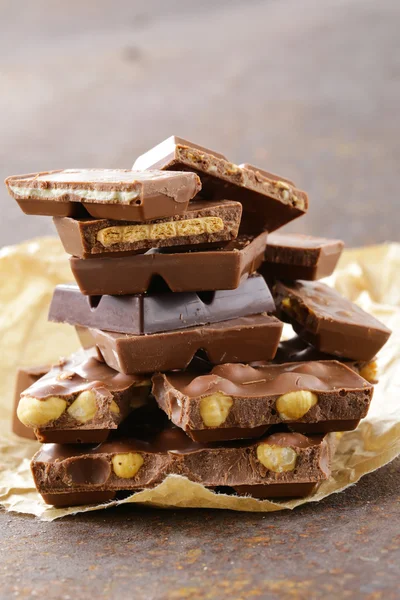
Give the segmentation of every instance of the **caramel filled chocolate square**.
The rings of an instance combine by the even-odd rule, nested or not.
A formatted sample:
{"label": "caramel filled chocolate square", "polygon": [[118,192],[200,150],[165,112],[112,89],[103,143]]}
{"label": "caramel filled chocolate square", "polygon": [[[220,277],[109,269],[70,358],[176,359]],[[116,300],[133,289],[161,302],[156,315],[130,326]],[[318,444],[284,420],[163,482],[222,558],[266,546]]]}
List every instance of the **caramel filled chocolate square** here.
{"label": "caramel filled chocolate square", "polygon": [[54,222],[66,252],[81,258],[90,258],[94,256],[107,256],[131,254],[148,250],[152,248],[181,246],[201,244],[215,244],[219,242],[227,242],[237,237],[241,216],[241,203],[228,201],[208,202],[197,200],[191,203],[189,208],[184,214],[142,223],[133,223],[129,221],[116,221],[105,219],[87,219],[55,218]]}

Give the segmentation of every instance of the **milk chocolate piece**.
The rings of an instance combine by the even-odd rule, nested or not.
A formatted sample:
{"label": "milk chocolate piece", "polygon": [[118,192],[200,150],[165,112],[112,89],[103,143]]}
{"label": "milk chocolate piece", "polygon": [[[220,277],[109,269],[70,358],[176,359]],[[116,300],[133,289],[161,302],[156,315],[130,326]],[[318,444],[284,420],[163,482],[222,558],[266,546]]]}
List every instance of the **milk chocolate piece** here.
{"label": "milk chocolate piece", "polygon": [[[292,482],[294,483],[265,485],[248,485],[236,486],[232,488],[237,495],[246,496],[251,496],[260,499],[268,499],[299,498],[309,496],[318,486],[318,484],[312,483],[298,483]],[[92,502],[96,502],[94,499]]]}
{"label": "milk chocolate piece", "polygon": [[157,171],[142,172],[123,169],[68,169],[8,177],[5,181],[9,192],[17,201],[23,211],[27,214],[72,217],[88,215],[98,218],[118,220],[143,221],[182,214],[186,211],[189,202],[201,189],[200,179],[193,173],[184,172],[168,173]]}
{"label": "milk chocolate piece", "polygon": [[[321,352],[309,344],[305,342],[298,336],[294,336],[293,338],[280,342],[276,355],[273,362],[279,364],[289,362],[333,360],[338,358],[328,354]],[[368,361],[356,361],[349,359],[343,358],[339,360],[344,363],[353,370],[370,383],[374,384],[378,383],[378,369],[376,360]],[[252,365],[253,366],[265,366],[263,365]]]}
{"label": "milk chocolate piece", "polygon": [[262,231],[273,231],[294,219],[306,213],[308,206],[308,198],[306,193],[300,190],[290,181],[248,164],[236,165],[232,163],[223,155],[175,136],[172,136],[136,159],[133,169],[187,170],[197,172],[202,182],[202,194],[208,198],[227,198],[241,202],[243,206],[242,233],[258,233]]}
{"label": "milk chocolate piece", "polygon": [[256,237],[241,236],[220,248],[205,251],[194,247],[182,252],[165,249],[151,250],[141,255],[110,258],[94,258],[87,260],[71,257],[70,263],[73,274],[83,295],[117,295],[134,294],[146,292],[155,280],[163,280],[172,292],[180,292],[225,290],[237,288],[243,280],[257,269],[262,262],[268,235],[264,233]]}
{"label": "milk chocolate piece", "polygon": [[67,492],[59,494],[42,494],[42,498],[46,504],[50,504],[59,508],[64,507],[94,504],[101,504],[111,502],[115,497],[117,492],[111,491],[93,491],[91,492],[81,492],[71,493]]}
{"label": "milk chocolate piece", "polygon": [[130,295],[122,296],[84,296],[75,284],[58,285],[55,290],[49,312],[49,320],[52,321],[122,333],[140,335],[184,329],[190,327],[225,321],[234,318],[256,314],[274,312],[275,305],[267,285],[261,275],[254,275],[243,282],[237,289],[212,292],[197,293],[193,292]]}
{"label": "milk chocolate piece", "polygon": [[131,411],[145,403],[150,391],[149,381],[147,377],[124,375],[113,370],[95,358],[95,353],[92,349],[87,351],[81,350],[75,353],[68,359],[61,359],[47,374],[36,381],[22,393],[17,412],[19,418],[23,424],[34,429],[37,437],[40,441],[56,440],[60,442],[98,443],[107,439],[109,431],[115,429]]}
{"label": "milk chocolate piece", "polygon": [[265,256],[265,261],[260,269],[260,273],[268,279],[274,277],[281,279],[295,280],[299,279],[308,280],[316,280],[331,275],[335,268],[342,252],[344,245],[343,241],[297,234],[275,232],[269,236]]}
{"label": "milk chocolate piece", "polygon": [[337,291],[320,282],[297,281],[291,284],[277,283],[274,288],[274,293],[280,317],[292,323],[293,328],[300,337],[322,352],[333,355],[360,361],[371,361],[386,342],[391,332],[382,323],[353,303],[340,295]]}
{"label": "milk chocolate piece", "polygon": [[30,428],[23,425],[17,416],[17,409],[21,394],[35,382],[42,377],[49,371],[51,367],[49,364],[45,366],[27,367],[22,367],[18,369],[16,377],[14,396],[14,403],[12,417],[12,430],[17,436],[32,440],[37,440],[34,431]]}
{"label": "milk chocolate piece", "polygon": [[[241,486],[271,486],[271,495],[276,497],[278,489],[273,486],[283,485],[282,494],[291,496],[289,484],[316,484],[329,478],[333,440],[332,436],[306,436],[296,433],[276,433],[255,441],[206,446],[192,441],[180,429],[172,428],[150,438],[137,438],[115,439],[96,446],[44,445],[32,460],[31,466],[36,486],[44,498],[56,505],[65,504],[65,495],[69,494],[132,491],[153,487],[161,482],[169,474],[178,474],[209,487],[227,486],[240,489],[240,493],[246,492]],[[76,503],[83,503],[76,497]]]}
{"label": "milk chocolate piece", "polygon": [[144,373],[186,368],[198,350],[204,350],[212,363],[216,364],[226,362],[248,362],[254,360],[271,360],[275,355],[282,329],[282,323],[274,317],[262,314],[228,320],[223,322],[162,333],[146,335],[128,335],[91,328],[76,328],[83,345],[96,345],[106,363],[112,368],[124,373]]}
{"label": "milk chocolate piece", "polygon": [[282,423],[296,431],[299,423],[303,432],[308,432],[308,425],[312,425],[312,432],[321,432],[346,430],[349,421],[357,422],[366,415],[372,398],[373,387],[349,368],[336,361],[317,361],[306,363],[290,363],[260,367],[238,364],[225,364],[214,367],[207,376],[189,372],[156,373],[153,377],[153,393],[158,403],[175,425],[179,426],[194,440],[206,442],[261,436],[270,426]]}
{"label": "milk chocolate piece", "polygon": [[[309,495],[318,487],[318,483],[294,483],[276,484],[244,485],[232,487],[220,486],[213,488],[217,493],[229,494],[243,496],[250,496],[259,499],[287,499],[305,497]],[[59,508],[64,507],[107,503],[118,498],[117,492],[111,491],[100,492],[94,491],[92,492],[86,492],[46,494],[41,494],[45,503],[50,504]]]}
{"label": "milk chocolate piece", "polygon": [[151,388],[148,384],[147,389],[138,390],[138,397],[134,400],[131,413],[119,423],[117,430],[113,429],[96,430],[68,429],[35,429],[37,439],[42,443],[73,444],[101,443],[112,437],[116,434],[120,437],[123,436],[148,435],[157,433],[163,429],[168,425],[168,419],[165,413],[160,409],[155,400],[149,393]]}
{"label": "milk chocolate piece", "polygon": [[237,237],[241,216],[241,206],[238,202],[224,201],[209,202],[202,200],[196,200],[191,203],[189,208],[184,214],[144,223],[134,223],[127,221],[117,221],[102,219],[87,219],[55,218],[54,222],[66,252],[81,258],[90,258],[94,256],[107,256],[133,254],[153,248],[205,244],[214,244],[229,241]]}

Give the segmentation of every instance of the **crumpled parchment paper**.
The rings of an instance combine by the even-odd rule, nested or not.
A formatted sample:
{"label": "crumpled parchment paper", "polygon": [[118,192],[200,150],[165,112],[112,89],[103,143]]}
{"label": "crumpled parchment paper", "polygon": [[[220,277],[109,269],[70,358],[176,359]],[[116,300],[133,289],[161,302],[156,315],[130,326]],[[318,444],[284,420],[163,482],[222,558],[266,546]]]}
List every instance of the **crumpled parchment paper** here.
{"label": "crumpled parchment paper", "polygon": [[[378,359],[380,376],[368,417],[362,421],[357,430],[339,435],[339,442],[333,464],[332,475],[311,497],[284,502],[275,502],[217,494],[180,476],[169,476],[157,488],[137,493],[123,500],[108,503],[106,507],[124,503],[139,503],[162,507],[201,507],[266,512],[293,508],[307,502],[316,502],[332,493],[341,491],[358,481],[362,476],[386,464],[400,454],[400,244],[388,244],[345,251],[337,270],[329,282],[345,295],[376,316],[394,331]],[[21,439],[9,432],[13,396],[15,372],[18,366],[50,363],[74,351],[79,345],[74,328],[47,322],[47,312],[53,289],[56,284],[73,280],[66,257],[58,240],[53,238],[42,238],[0,250],[0,409],[0,502],[6,510],[35,515],[48,521],[70,514],[101,509],[106,505],[98,505],[58,509],[45,505],[35,490],[28,462],[40,444]]]}

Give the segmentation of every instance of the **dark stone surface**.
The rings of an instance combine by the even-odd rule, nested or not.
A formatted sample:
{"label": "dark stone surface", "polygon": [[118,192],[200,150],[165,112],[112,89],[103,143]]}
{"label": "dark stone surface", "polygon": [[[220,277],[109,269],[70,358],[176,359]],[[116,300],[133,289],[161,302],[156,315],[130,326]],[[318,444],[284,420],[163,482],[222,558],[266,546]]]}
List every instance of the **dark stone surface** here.
{"label": "dark stone surface", "polygon": [[[221,151],[238,162],[246,160],[294,179],[310,193],[311,213],[291,228],[324,236],[341,237],[352,245],[399,239],[398,200],[397,174],[400,155],[398,121],[400,64],[398,59],[400,3],[396,0],[254,1],[227,0],[198,2],[149,0],[145,3],[70,0],[63,4],[40,0],[30,3],[7,2],[2,8],[0,44],[1,119],[0,176],[43,169],[82,166],[130,167],[136,155],[173,132]],[[400,595],[400,463],[399,459],[343,493],[294,511],[266,515],[205,511],[160,511],[128,507],[45,523],[29,517],[0,513],[0,599],[43,597],[65,600],[120,598],[150,599],[335,599],[397,600]],[[54,232],[49,218],[25,217],[4,190],[0,194],[0,245]]]}
{"label": "dark stone surface", "polygon": [[0,513],[0,565],[1,599],[43,597],[62,600],[133,598],[139,600],[166,599],[203,600],[229,598],[235,600],[253,598],[288,600],[341,599],[395,600],[399,599],[400,523],[400,494],[399,477],[400,459],[380,470],[365,477],[356,485],[317,504],[310,504],[290,512],[262,514],[204,510],[161,510],[126,507],[71,517],[47,524],[26,516]]}

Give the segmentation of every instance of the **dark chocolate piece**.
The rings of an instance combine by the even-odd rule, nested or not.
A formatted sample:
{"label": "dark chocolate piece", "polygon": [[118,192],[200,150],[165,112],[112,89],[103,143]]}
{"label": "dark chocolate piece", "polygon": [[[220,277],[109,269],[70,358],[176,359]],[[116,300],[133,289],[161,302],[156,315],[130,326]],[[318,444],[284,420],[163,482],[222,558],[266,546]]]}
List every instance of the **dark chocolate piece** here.
{"label": "dark chocolate piece", "polygon": [[91,328],[86,329],[77,327],[77,331],[83,346],[96,344],[105,362],[112,368],[123,373],[144,373],[186,368],[198,350],[204,350],[212,363],[216,364],[226,362],[248,362],[254,360],[271,360],[275,355],[282,329],[282,323],[274,317],[265,315],[251,315],[218,323],[169,332],[146,335],[128,335]]}
{"label": "dark chocolate piece", "polygon": [[244,279],[256,270],[262,262],[267,240],[267,233],[255,237],[241,236],[220,248],[207,251],[192,249],[181,252],[158,249],[134,256],[129,256],[110,258],[94,258],[87,260],[71,257],[70,263],[73,274],[83,295],[119,295],[143,293],[148,290],[154,279],[162,278],[171,291],[178,292],[228,290],[237,288]]}
{"label": "dark chocolate piece", "polygon": [[98,297],[83,296],[76,284],[58,285],[55,290],[49,312],[49,321],[66,323],[116,332],[139,335],[178,330],[255,314],[275,312],[275,305],[267,285],[261,275],[254,275],[243,282],[237,289],[202,293],[189,292],[114,296],[106,295]]}
{"label": "dark chocolate piece", "polygon": [[12,417],[12,430],[17,436],[32,440],[36,440],[36,436],[32,428],[24,426],[17,416],[17,409],[20,399],[20,395],[35,382],[42,377],[49,371],[51,367],[49,364],[45,366],[29,367],[22,367],[18,369],[16,378],[14,396],[14,401]]}
{"label": "dark chocolate piece", "polygon": [[236,165],[227,160],[225,156],[175,136],[172,136],[136,159],[133,169],[187,170],[197,172],[202,182],[202,194],[209,198],[227,198],[241,202],[243,206],[242,233],[258,233],[262,231],[273,231],[292,220],[306,213],[308,206],[308,198],[306,193],[297,189],[292,182],[247,164]]}
{"label": "dark chocolate piece", "polygon": [[193,173],[184,172],[167,174],[161,171],[137,172],[124,169],[70,169],[7,177],[5,181],[9,192],[17,201],[23,211],[27,214],[73,217],[88,215],[98,218],[118,220],[143,221],[182,214],[186,211],[189,202],[201,189],[200,179]]}
{"label": "dark chocolate piece", "polygon": [[198,375],[192,372],[157,373],[153,377],[153,393],[158,403],[175,425],[181,427],[192,439],[207,442],[241,438],[258,437],[273,425],[283,423],[293,429],[301,422],[302,431],[308,432],[307,426],[311,423],[315,432],[336,431],[338,421],[358,421],[366,415],[372,398],[373,387],[353,371],[338,361],[318,361],[306,363],[290,363],[257,367],[240,364],[225,364],[214,367],[208,375]]}
{"label": "dark chocolate piece", "polygon": [[23,392],[17,410],[18,417],[23,424],[34,429],[37,437],[41,441],[53,439],[59,441],[64,440],[69,442],[96,443],[106,440],[106,432],[117,428],[126,416],[133,410],[146,402],[150,390],[149,379],[143,376],[129,376],[118,373],[96,358],[93,350],[80,350],[67,359],[61,359],[46,375],[39,379]]}
{"label": "dark chocolate piece", "polygon": [[269,236],[265,256],[265,261],[259,270],[261,274],[267,278],[275,277],[279,279],[298,280],[316,280],[331,275],[335,268],[342,252],[344,245],[343,241],[297,234],[275,232]]}
{"label": "dark chocolate piece", "polygon": [[133,223],[129,221],[117,221],[102,219],[87,219],[55,218],[54,222],[66,252],[77,257],[84,258],[130,254],[148,250],[152,248],[182,246],[200,244],[212,244],[226,242],[236,238],[238,233],[241,216],[241,205],[237,202],[223,200],[214,202],[209,202],[202,200],[196,200],[191,203],[188,210],[184,214],[142,223]]}
{"label": "dark chocolate piece", "polygon": [[335,290],[320,282],[297,281],[292,284],[277,283],[274,288],[274,293],[280,317],[291,323],[296,333],[304,340],[322,352],[333,355],[360,361],[371,361],[386,342],[391,334],[390,330],[378,320],[347,299],[343,297]]}
{"label": "dark chocolate piece", "polygon": [[[156,486],[169,474],[178,474],[211,488],[222,486],[236,487],[319,483],[329,477],[333,440],[332,436],[317,436],[307,437],[297,433],[276,433],[256,441],[207,446],[192,441],[180,429],[172,428],[150,438],[115,439],[96,446],[44,445],[32,460],[31,466],[36,486],[45,499],[50,499],[55,505],[61,505],[66,494],[101,492],[133,491]],[[270,492],[275,497],[275,487]],[[55,495],[60,495],[59,503]],[[288,495],[286,486],[284,493]]]}
{"label": "dark chocolate piece", "polygon": [[[290,339],[280,342],[276,355],[273,362],[277,364],[292,362],[332,360],[338,360],[338,357],[321,352],[309,344],[303,341],[298,335]],[[378,383],[378,369],[376,360],[368,361],[356,361],[349,359],[343,358],[339,360],[344,363],[353,370],[370,383],[374,384]],[[258,364],[252,364],[252,366],[265,366]]]}

